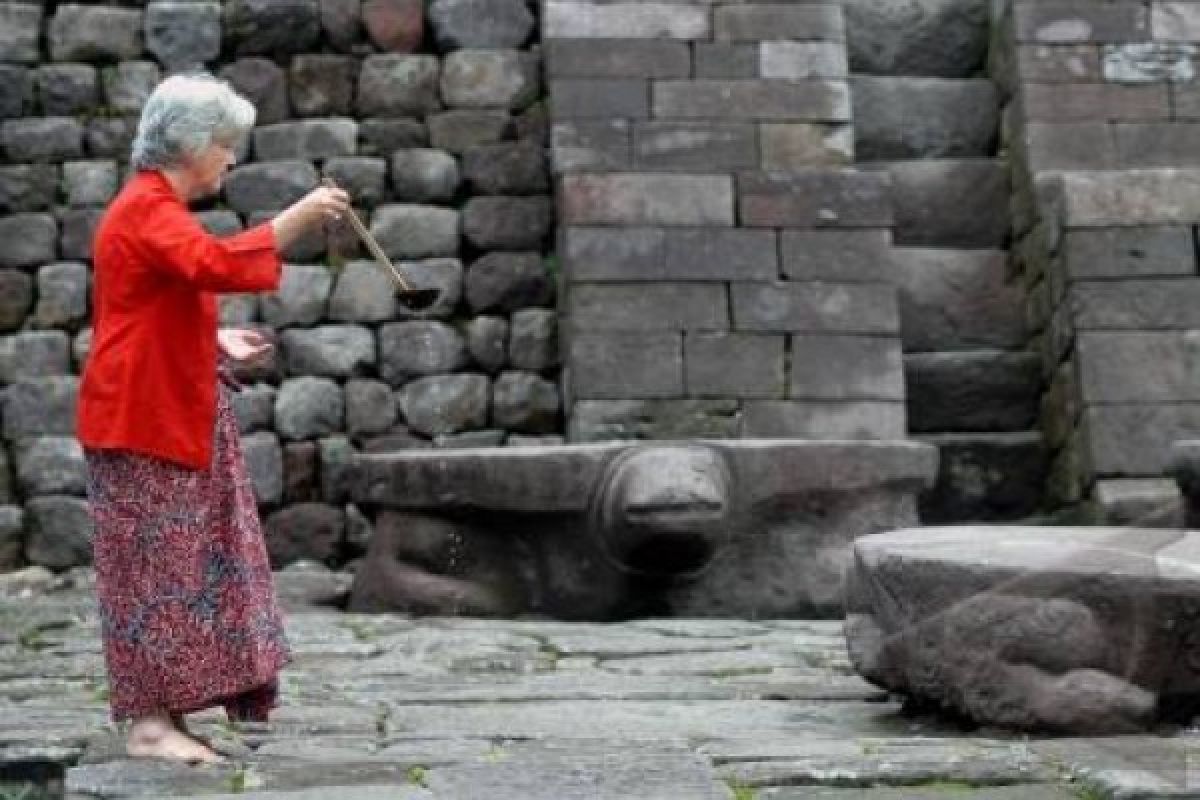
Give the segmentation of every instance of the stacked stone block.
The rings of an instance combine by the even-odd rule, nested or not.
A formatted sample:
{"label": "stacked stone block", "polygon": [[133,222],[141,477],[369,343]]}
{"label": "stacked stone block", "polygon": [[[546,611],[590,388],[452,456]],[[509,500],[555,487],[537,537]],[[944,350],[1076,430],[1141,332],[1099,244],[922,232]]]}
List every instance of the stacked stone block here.
{"label": "stacked stone block", "polygon": [[355,452],[402,447],[488,446],[560,439],[562,427],[554,263],[547,255],[553,221],[535,10],[521,0],[157,0],[134,4],[0,2],[0,358],[4,447],[0,449],[0,570],[28,562],[60,568],[89,559],[82,451],[72,436],[78,381],[89,345],[90,240],[96,221],[129,172],[129,149],[140,108],[158,80],[173,72],[204,68],[227,80],[257,105],[258,120],[220,197],[197,212],[208,229],[223,235],[266,220],[329,176],[351,192],[356,207],[391,257],[415,284],[442,289],[441,301],[420,314],[397,304],[389,277],[365,257],[349,226],[313,234],[289,248],[280,292],[223,298],[223,322],[270,331],[277,345],[274,361],[241,374],[247,386],[235,399],[247,459],[277,564],[303,556],[339,563],[361,551],[371,525],[346,499],[344,468]]}
{"label": "stacked stone block", "polygon": [[1000,31],[1007,42],[995,70],[1007,81],[1012,97],[1009,137],[1014,151],[1014,219],[1021,274],[1028,292],[1028,317],[1035,334],[1048,387],[1042,402],[1042,426],[1055,453],[1049,488],[1059,504],[1089,503],[1105,520],[1131,522],[1124,509],[1156,506],[1155,519],[1178,498],[1173,485],[1162,479],[1172,441],[1200,437],[1200,373],[1196,369],[1193,343],[1200,325],[1189,300],[1200,288],[1196,262],[1197,188],[1200,146],[1193,99],[1200,96],[1195,74],[1200,43],[1200,4],[1162,0],[1150,2],[1078,0],[1049,4],[1018,0],[1009,6]]}
{"label": "stacked stone block", "polygon": [[895,289],[887,283],[886,260],[893,220],[888,175],[849,170],[854,151],[842,10],[836,4],[551,2],[543,4],[545,52],[552,118],[552,155],[558,186],[559,254],[563,264],[569,438],[574,439],[714,437],[894,438],[904,436],[903,382]]}

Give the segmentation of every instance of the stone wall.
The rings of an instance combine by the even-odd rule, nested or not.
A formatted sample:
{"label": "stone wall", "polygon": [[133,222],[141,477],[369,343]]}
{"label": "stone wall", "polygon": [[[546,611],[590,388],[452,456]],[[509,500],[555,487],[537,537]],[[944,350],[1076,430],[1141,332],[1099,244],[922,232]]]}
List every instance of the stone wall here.
{"label": "stone wall", "polygon": [[262,221],[329,175],[346,187],[386,250],[418,284],[443,288],[443,302],[419,315],[396,305],[388,278],[367,260],[348,228],[314,235],[290,248],[279,294],[228,298],[221,310],[226,323],[264,326],[278,337],[277,359],[248,375],[236,403],[246,452],[277,563],[302,555],[333,562],[355,555],[369,533],[370,523],[347,503],[340,476],[353,452],[383,448],[512,444],[556,438],[561,430],[553,264],[546,256],[554,216],[546,167],[537,10],[517,0],[227,0],[223,3],[162,1],[120,4],[0,3],[0,376],[3,386],[3,442],[0,465],[0,570],[28,561],[58,568],[89,559],[82,453],[72,434],[78,375],[88,349],[91,228],[127,173],[129,145],[143,99],[164,74],[201,65],[223,76],[256,103],[260,118],[220,198],[201,212],[209,229],[223,233]]}
{"label": "stone wall", "polygon": [[1051,3],[1016,0],[1004,6],[995,72],[1010,89],[1008,142],[1015,157],[1013,211],[1019,273],[1028,291],[1028,310],[1049,388],[1042,399],[1042,427],[1055,453],[1049,487],[1053,502],[1065,506],[1091,500],[1107,520],[1174,519],[1175,488],[1161,479],[1173,440],[1200,436],[1200,371],[1197,367],[1198,293],[1196,227],[1200,220],[1200,92],[1196,72],[1200,27],[1200,3],[1159,0],[1078,0]]}
{"label": "stone wall", "polygon": [[575,2],[551,0],[543,6],[546,71],[552,107],[552,157],[559,188],[559,250],[564,276],[565,380],[569,439],[688,437],[902,438],[905,432],[904,387],[896,295],[886,270],[893,221],[888,174],[853,170],[854,146],[843,15],[837,4]]}

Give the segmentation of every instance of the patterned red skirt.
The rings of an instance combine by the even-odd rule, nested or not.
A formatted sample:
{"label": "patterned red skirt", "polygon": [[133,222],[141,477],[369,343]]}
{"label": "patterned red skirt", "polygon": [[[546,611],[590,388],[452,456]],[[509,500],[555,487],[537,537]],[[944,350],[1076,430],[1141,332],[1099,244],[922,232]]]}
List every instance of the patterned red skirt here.
{"label": "patterned red skirt", "polygon": [[135,718],[157,711],[185,713],[222,704],[233,720],[264,720],[277,701],[277,673],[290,659],[253,492],[242,456],[236,420],[224,386],[218,392],[213,462],[209,471],[194,470],[156,458],[124,451],[87,449],[88,495],[95,524],[94,551],[99,605],[114,720]]}

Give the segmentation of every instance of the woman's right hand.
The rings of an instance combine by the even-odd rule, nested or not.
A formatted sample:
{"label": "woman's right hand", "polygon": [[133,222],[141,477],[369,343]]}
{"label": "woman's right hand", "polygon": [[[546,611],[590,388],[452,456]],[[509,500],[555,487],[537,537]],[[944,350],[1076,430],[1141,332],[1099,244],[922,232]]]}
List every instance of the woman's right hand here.
{"label": "woman's right hand", "polygon": [[318,187],[278,214],[271,221],[280,249],[299,238],[308,228],[317,226],[326,221],[337,221],[350,209],[350,199],[348,193],[341,189],[325,187]]}

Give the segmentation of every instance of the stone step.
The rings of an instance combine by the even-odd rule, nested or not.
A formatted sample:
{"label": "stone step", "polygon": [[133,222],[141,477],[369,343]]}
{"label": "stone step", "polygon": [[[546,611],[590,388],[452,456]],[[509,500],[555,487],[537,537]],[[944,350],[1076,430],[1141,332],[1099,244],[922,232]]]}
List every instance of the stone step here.
{"label": "stone step", "polygon": [[934,487],[919,498],[919,516],[923,525],[971,522],[1016,520],[1033,514],[1040,506],[1047,467],[1047,452],[1041,432],[1026,432],[931,434],[915,437],[938,448],[940,457],[938,478]]}
{"label": "stone step", "polygon": [[996,86],[987,79],[959,80],[923,77],[867,76],[859,75],[851,79],[856,155],[857,161],[978,157],[994,156],[999,124],[999,110]]}
{"label": "stone step", "polygon": [[1007,164],[1002,159],[968,158],[964,159],[931,159],[898,161],[878,165],[891,175],[895,223],[894,242],[899,245],[971,248],[997,248],[1006,246],[1009,234],[1009,173]]}
{"label": "stone step", "polygon": [[1034,353],[1023,351],[977,350],[909,354],[904,357],[904,366],[909,431],[916,433],[941,432],[994,432],[1027,430],[1036,426],[1041,386],[1040,358]]}
{"label": "stone step", "polygon": [[1025,346],[1024,293],[1020,285],[1007,283],[1008,257],[1006,251],[995,249],[967,250],[918,247],[897,247],[890,252],[891,264],[899,294],[902,342],[906,352],[938,352],[984,349],[1014,350]]}
{"label": "stone step", "polygon": [[923,75],[956,78],[970,77],[982,73],[987,60],[989,29],[989,0],[841,0],[845,21],[850,64],[853,72],[889,75]]}

